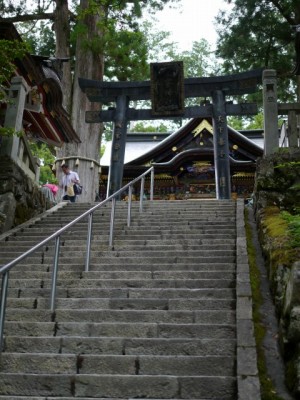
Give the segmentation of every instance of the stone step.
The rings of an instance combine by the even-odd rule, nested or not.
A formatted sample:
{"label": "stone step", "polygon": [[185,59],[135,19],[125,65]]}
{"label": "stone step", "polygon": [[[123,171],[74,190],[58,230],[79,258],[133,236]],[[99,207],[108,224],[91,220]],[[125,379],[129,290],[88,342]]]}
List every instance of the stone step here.
{"label": "stone step", "polygon": [[[233,223],[227,223],[212,225],[212,226],[207,222],[206,222],[197,226],[190,224],[189,225],[179,224],[179,226],[174,226],[170,223],[163,224],[163,228],[166,233],[172,232],[170,233],[184,232],[188,233],[192,231],[194,233],[202,233],[208,231],[216,232],[220,229],[230,229],[234,232],[235,227]],[[152,231],[160,231],[162,227],[158,224],[147,225],[143,226],[141,225],[131,226],[127,226],[127,222],[126,224],[114,224],[114,230],[116,233],[125,231],[134,233],[136,229],[145,231],[146,234],[149,231],[150,235]],[[30,228],[23,232],[18,232],[13,238],[19,235],[26,236],[35,235],[39,233],[44,235],[52,233],[56,231],[55,227],[50,228],[45,224],[39,226],[34,226]],[[71,235],[75,232],[79,234],[81,231],[85,232],[87,228],[87,224],[77,227],[76,224],[66,230],[63,235],[67,237]],[[105,226],[102,222],[97,225],[93,224],[93,230],[96,232],[108,232],[108,224]],[[62,226],[58,226],[57,229],[59,229],[65,226],[63,223]]]}
{"label": "stone step", "polygon": [[[95,271],[85,272],[63,271],[58,272],[58,279],[102,279],[156,279],[235,279],[235,273],[231,271],[227,271],[223,270],[219,271],[149,271],[134,271],[122,270],[120,271]],[[10,272],[10,279],[50,279],[52,272],[22,271],[21,276],[18,270],[14,270]]]}
{"label": "stone step", "polygon": [[[198,208],[200,207],[159,207],[143,207],[140,213],[140,206],[131,208],[131,215],[136,216],[142,214],[149,216],[154,215],[152,216],[163,214],[167,216],[171,216],[176,215],[180,216],[184,214],[189,215],[209,215],[213,216],[218,215],[231,215],[235,213],[235,209],[232,207],[227,207],[223,208],[217,207],[216,208],[206,207]],[[48,219],[59,219],[59,217],[64,218],[74,218],[78,216],[91,209],[92,208],[83,208],[79,210],[72,212],[72,210],[65,208],[42,217],[42,220]],[[93,211],[93,212],[96,217],[105,217],[111,214],[111,207],[101,207]],[[115,216],[127,216],[128,212],[128,207],[119,207],[118,204],[115,210]]]}
{"label": "stone step", "polygon": [[[191,213],[186,215],[184,214],[170,214],[169,216],[165,214],[143,214],[143,220],[134,215],[131,215],[131,226],[141,225],[143,226],[148,225],[173,224],[177,225],[181,223],[185,226],[191,224],[205,224],[211,221],[214,225],[227,223],[232,224],[235,219],[235,215],[232,213],[215,215],[204,213],[202,215]],[[46,225],[50,227],[57,226],[63,226],[75,219],[70,217],[56,218],[52,217],[35,223],[32,227],[43,227]],[[104,216],[94,215],[92,224],[98,227],[103,225],[106,226],[109,224],[111,216],[108,214]],[[118,225],[127,225],[127,215],[115,215],[115,223]],[[76,223],[84,227],[87,223],[87,217],[82,217],[84,218]]]}
{"label": "stone step", "polygon": [[[146,218],[142,220],[135,218],[131,218],[131,226],[148,226],[157,225],[157,226],[174,224],[178,225],[182,224],[183,226],[194,225],[204,225],[209,222],[213,225],[233,224],[235,220],[235,215],[218,215],[211,217],[206,215],[200,216],[191,215],[189,216],[181,215],[178,217],[177,215],[173,216],[167,217],[163,215],[151,215]],[[54,226],[60,227],[66,225],[73,220],[67,218],[55,220],[56,219],[47,219],[42,222],[39,222],[31,227],[43,227],[46,225],[50,228]],[[93,219],[93,226],[99,227],[103,226],[107,227],[110,222],[110,216],[97,218],[96,215]],[[127,216],[122,217],[118,216],[115,220],[115,224],[119,226],[123,225],[127,225]],[[86,217],[76,223],[81,226],[86,226],[88,221]]]}
{"label": "stone step", "polygon": [[[236,259],[235,255],[230,255],[226,256],[221,254],[219,255],[197,257],[189,256],[175,256],[169,257],[166,255],[158,257],[144,257],[141,252],[140,255],[135,257],[113,256],[115,257],[95,257],[92,253],[90,261],[90,264],[101,268],[102,264],[115,264],[119,266],[127,267],[138,264],[146,266],[147,265],[176,264],[181,264],[185,263],[190,264],[196,264],[200,263],[209,265],[211,263],[221,263],[222,261],[225,263],[234,263]],[[37,264],[45,264],[49,265],[53,264],[53,257],[40,255],[41,256],[29,256],[24,260],[19,263],[21,265],[30,263]],[[59,257],[59,265],[65,264],[69,266],[72,262],[72,258],[66,257]],[[74,259],[76,263],[80,262],[84,269],[85,261],[85,254],[83,253]],[[3,257],[3,262],[8,262],[13,259],[9,257]]]}
{"label": "stone step", "polygon": [[160,224],[152,225],[139,225],[132,227],[131,225],[130,227],[124,226],[122,231],[128,233],[134,231],[136,235],[138,230],[145,233],[149,232],[149,234],[154,234],[163,230],[166,234],[173,233],[193,233],[193,231],[198,231],[194,233],[218,233],[218,232],[222,233],[226,232],[227,233],[235,233],[235,225],[225,224],[212,225],[205,223],[207,224],[199,224],[198,226],[195,224],[190,224],[183,227],[181,223],[177,226],[168,224],[164,225]]}
{"label": "stone step", "polygon": [[[188,254],[191,252],[198,254],[200,252],[205,254],[216,251],[218,252],[222,251],[225,255],[230,251],[235,251],[235,243],[229,244],[216,244],[205,245],[201,244],[183,244],[176,242],[164,245],[160,244],[153,245],[149,244],[142,244],[138,245],[132,240],[132,244],[128,244],[125,240],[122,245],[114,243],[113,251],[119,251],[125,254],[131,249],[131,253],[144,252],[150,252],[155,254],[161,252],[171,252],[177,254],[183,251]],[[86,245],[76,245],[76,251],[74,251],[74,245],[67,243],[60,248],[60,256],[70,256],[73,251],[75,256],[86,251]],[[15,245],[11,246],[7,246],[0,250],[1,259],[4,255],[5,257],[13,256],[17,257],[25,252],[29,247],[23,249],[19,247],[17,251]],[[91,250],[97,257],[100,250],[103,255],[104,252],[111,253],[111,249],[108,248],[108,243],[104,243],[91,246]],[[54,246],[48,246],[47,251],[43,250],[39,250],[37,254],[44,252],[44,254],[51,255],[54,253]]]}
{"label": "stone step", "polygon": [[[139,215],[131,214],[131,218],[130,222],[132,226],[139,225],[146,225],[173,224],[177,225],[181,223],[185,226],[194,223],[200,225],[204,225],[211,221],[212,221],[214,226],[218,224],[222,225],[227,223],[231,224],[235,221],[235,216],[233,213],[223,214],[211,214],[202,212],[204,214],[197,214],[191,213],[186,215],[184,214],[171,214],[167,215],[164,213],[158,214],[149,214],[145,213],[141,214],[142,218]],[[50,228],[54,226],[63,226],[69,223],[75,219],[67,216],[65,217],[49,218],[35,222],[34,224],[27,226],[26,230],[37,227],[42,228],[49,225]],[[111,216],[109,214],[105,215],[93,215],[93,225],[98,226],[104,225],[105,227],[109,224]],[[123,215],[115,215],[115,224],[120,226],[127,225],[127,220],[128,216],[124,214]],[[86,225],[88,221],[88,217],[83,217],[76,223],[82,226]]]}
{"label": "stone step", "polygon": [[234,376],[235,372],[235,362],[232,357],[220,356],[199,356],[145,355],[110,355],[72,354],[62,354],[12,353],[3,353],[1,358],[0,373],[18,373],[19,369],[25,374],[83,374],[120,375],[157,376],[162,375],[166,376],[170,375],[175,376]]}
{"label": "stone step", "polygon": [[[183,226],[180,224],[177,226],[166,224],[165,226],[161,224],[160,225],[154,224],[156,225],[139,225],[134,227],[125,225],[119,226],[115,226],[114,232],[115,236],[127,234],[134,232],[135,235],[141,233],[145,235],[158,235],[165,234],[163,235],[178,234],[182,235],[189,234],[212,234],[217,236],[227,234],[235,235],[235,226],[227,224],[214,226],[214,225],[207,224],[198,226],[193,224]],[[32,227],[29,232],[22,233],[28,238],[39,236],[47,237],[54,233],[65,225],[62,226],[51,229],[44,227]],[[70,232],[66,231],[63,236],[67,235],[71,236],[78,235],[79,238],[84,238],[87,234],[87,227],[76,226],[69,228]],[[104,226],[103,223],[100,227],[93,226],[93,232],[98,235],[100,233],[103,235],[109,232],[109,226]]]}
{"label": "stone step", "polygon": [[[237,398],[236,366],[237,362],[236,318],[236,242],[235,201],[180,201],[144,202],[143,213],[139,213],[139,202],[133,202],[131,226],[127,227],[127,203],[117,202],[113,249],[108,247],[110,204],[96,211],[93,220],[92,249],[89,272],[85,272],[85,251],[87,231],[87,217],[70,228],[61,237],[55,311],[49,309],[53,264],[54,240],[22,262],[10,272],[6,317],[4,328],[4,350],[0,371],[0,399],[15,400],[27,398],[32,400],[111,399],[119,400],[133,398],[165,399],[230,400]],[[4,261],[35,244],[48,234],[65,225],[95,204],[70,204],[10,237],[1,247],[0,256]]]}
{"label": "stone step", "polygon": [[[189,199],[187,200],[163,200],[143,201],[145,208],[166,208],[170,209],[173,208],[178,209],[178,207],[185,208],[191,207],[196,208],[211,208],[215,209],[219,207],[222,209],[229,207],[235,207],[235,201],[231,200],[205,199]],[[63,209],[73,211],[77,209],[83,209],[96,206],[100,203],[77,203],[73,204],[69,204]],[[116,201],[117,207],[128,208],[128,202],[122,200]],[[132,207],[139,208],[139,201],[132,201]],[[110,208],[112,202],[108,202],[102,207]]]}
{"label": "stone step", "polygon": [[35,396],[50,396],[51,399],[55,396],[94,398],[145,398],[156,399],[171,398],[176,399],[180,391],[180,399],[196,399],[219,398],[223,400],[232,400],[236,393],[236,378],[223,376],[219,377],[187,376],[173,376],[137,375],[131,376],[117,375],[75,374],[66,375],[60,374],[46,374],[42,375],[32,374],[9,374],[1,373],[0,378],[1,383],[0,390],[0,395]]}
{"label": "stone step", "polygon": [[[229,248],[234,249],[235,247],[235,239],[228,239],[227,243],[224,239],[216,239],[215,242],[209,241],[204,242],[200,239],[187,240],[189,239],[174,240],[162,244],[162,240],[128,240],[125,236],[122,240],[114,241],[114,249],[119,248],[135,248],[140,251],[143,250],[171,250],[169,251],[178,250],[210,250],[214,249],[221,250],[225,250]],[[26,244],[20,243],[16,250],[16,243],[10,243],[0,248],[0,255],[4,255],[7,253],[15,252],[17,254],[21,254],[30,247]],[[74,244],[76,247],[76,251],[82,251],[86,249],[86,240],[80,242],[73,240],[65,240],[61,250],[64,251],[74,249]],[[107,241],[98,242],[92,241],[91,248],[92,251],[97,251],[99,247],[107,249]],[[45,245],[40,251],[53,251],[54,245]]]}
{"label": "stone step", "polygon": [[[174,221],[169,218],[162,222],[158,215],[155,219],[143,220],[138,220],[132,219],[129,228],[127,225],[127,218],[122,221],[116,218],[114,225],[116,229],[122,229],[126,227],[133,230],[134,227],[142,227],[147,228],[148,225],[151,228],[162,226],[166,228],[166,229],[171,228],[175,229],[179,226],[186,229],[190,226],[196,226],[199,228],[204,228],[210,223],[210,219],[200,220],[193,218],[189,220],[180,220],[174,219]],[[60,228],[66,225],[73,220],[69,220],[64,223],[49,224],[45,221],[41,224],[35,224],[16,232],[16,234],[25,233],[29,233],[31,230],[35,232],[35,231],[40,230],[41,232],[46,231],[52,231],[56,228]],[[217,218],[213,220],[213,227],[217,227],[219,226],[223,227],[227,226],[232,227],[234,226],[234,218],[232,217],[229,222],[228,218]],[[77,222],[74,226],[69,227],[69,230],[75,230],[86,229],[87,225],[87,220]],[[107,228],[109,225],[109,221],[93,221],[93,226],[100,230],[102,227]],[[150,221],[152,223],[147,223]]]}
{"label": "stone step", "polygon": [[[223,278],[217,279],[164,279],[159,278],[155,279],[79,279],[57,280],[57,287],[76,288],[155,288],[231,288],[235,286],[235,280]],[[50,288],[52,283],[51,279],[9,279],[9,288]]]}
{"label": "stone step", "polygon": [[[230,304],[234,304],[235,298],[235,288],[77,288],[67,288],[57,287],[57,294],[58,298],[101,298],[109,297],[113,299],[118,298],[134,299],[137,298],[152,298],[182,299],[189,298],[190,300],[195,299],[208,299],[212,301],[229,301]],[[15,295],[15,298],[35,298],[39,297],[47,299],[50,299],[51,289],[41,288],[22,288],[9,289],[9,296]]]}
{"label": "stone step", "polygon": [[[124,240],[131,241],[139,240],[140,241],[160,241],[164,240],[168,241],[172,240],[189,241],[206,241],[210,242],[214,240],[219,241],[227,241],[230,243],[235,241],[235,236],[233,232],[227,234],[222,232],[208,233],[201,233],[191,230],[188,232],[181,233],[176,231],[171,234],[164,231],[158,231],[155,233],[144,231],[145,232],[140,231],[138,235],[133,232],[124,232],[126,231],[115,232],[114,243],[123,242]],[[1,247],[8,246],[12,244],[18,246],[23,244],[31,246],[40,242],[49,236],[36,233],[33,235],[30,231],[24,240],[24,236],[16,236],[12,238],[7,242],[1,243]],[[80,243],[86,243],[87,236],[87,232],[80,232],[75,235],[72,234],[68,235],[61,235],[61,243],[73,243],[78,241]],[[93,231],[93,238],[92,243],[108,243],[109,232],[101,234],[97,231]]]}
{"label": "stone step", "polygon": [[52,322],[45,322],[7,321],[4,328],[4,335],[10,335],[33,336],[65,336],[102,337],[113,337],[142,338],[146,337],[165,338],[190,338],[205,339],[209,338],[218,339],[235,339],[236,334],[235,329],[235,324],[212,324],[190,323],[159,323],[147,322],[143,323],[135,322],[134,324],[130,323],[114,322],[97,323],[83,322],[62,322],[58,323]]}
{"label": "stone step", "polygon": [[[234,248],[227,246],[227,249],[216,249],[213,251],[203,246],[203,248],[200,247],[199,250],[189,250],[189,248],[182,250],[183,249],[158,250],[144,249],[140,251],[114,250],[111,249],[94,251],[92,253],[92,259],[96,257],[102,260],[114,258],[130,258],[134,259],[138,258],[147,259],[145,258],[162,259],[168,259],[172,260],[176,259],[203,258],[208,258],[212,254],[211,258],[220,257],[229,257],[235,255],[235,245]],[[62,245],[59,253],[60,258],[69,258],[71,261],[73,258],[77,259],[86,253],[82,250],[73,249],[73,255],[71,250],[67,248],[66,251]],[[40,251],[33,255],[29,255],[27,259],[37,259],[40,255],[44,255],[44,260],[53,256],[54,252],[51,249],[47,251]],[[7,254],[1,256],[5,259],[11,255]]]}
{"label": "stone step", "polygon": [[[62,396],[56,397],[51,396],[51,398],[42,396],[43,397],[37,396],[12,396],[0,395],[0,400],[51,400],[74,400],[74,397],[68,397]],[[76,400],[103,400],[103,398],[93,397],[76,397]],[[117,399],[120,400],[127,400],[125,399]],[[181,400],[183,399],[179,399],[177,400]]]}
{"label": "stone step", "polygon": [[139,355],[172,355],[176,356],[180,355],[203,356],[235,356],[236,348],[236,343],[235,339],[194,339],[187,338],[183,339],[163,338],[121,338],[113,337],[109,338],[101,337],[83,337],[79,336],[75,337],[57,337],[51,336],[39,337],[25,336],[21,337],[17,336],[9,336],[5,338],[5,351],[9,352],[30,353],[34,351],[40,353],[52,353],[67,354],[71,353],[78,354],[96,354]]}
{"label": "stone step", "polygon": [[[210,263],[212,262],[206,263],[199,262],[188,265],[181,263],[171,263],[149,264],[144,265],[139,263],[128,265],[124,265],[117,263],[112,263],[112,262],[105,264],[101,262],[101,264],[90,264],[89,272],[102,272],[131,271],[141,271],[145,272],[149,271],[153,273],[172,270],[175,271],[193,271],[197,272],[206,271],[228,271],[235,272],[236,268],[235,263]],[[53,269],[53,263],[33,264],[23,264],[21,265],[16,265],[10,273],[10,276],[15,273],[22,273],[38,271],[51,273]],[[78,273],[79,275],[85,271],[83,263],[79,264],[72,264],[60,262],[59,265],[59,273],[64,272]]]}
{"label": "stone step", "polygon": [[[137,249],[144,248],[150,249],[171,248],[169,249],[176,248],[180,249],[184,248],[197,249],[197,248],[212,249],[216,246],[222,248],[228,248],[229,245],[232,249],[236,244],[236,240],[233,238],[215,238],[214,240],[210,239],[192,236],[188,238],[184,237],[174,238],[170,236],[170,239],[165,241],[164,245],[161,239],[168,239],[164,238],[158,239],[155,235],[153,239],[149,239],[145,235],[145,239],[138,237],[140,238],[124,237],[119,237],[114,240],[114,249],[129,248],[136,247]],[[9,241],[2,246],[1,245],[0,254],[4,254],[8,252],[15,251],[17,245],[18,252],[22,253],[34,246],[38,241],[34,239],[30,240]],[[86,248],[86,237],[81,240],[68,239],[62,238],[61,241],[63,245],[64,249],[75,247],[84,251]],[[93,240],[91,246],[92,251],[108,247],[108,235],[104,235],[102,240]],[[51,243],[44,246],[40,251],[45,251],[46,248],[51,250],[54,246]]]}
{"label": "stone step", "polygon": [[[104,323],[108,322],[141,323],[196,323],[235,324],[235,312],[231,310],[229,301],[226,308],[226,301],[222,306],[221,301],[217,302],[218,309],[204,308],[210,301],[202,301],[186,302],[174,301],[174,309],[171,301],[170,305],[171,307],[168,311],[166,308],[167,304],[162,301],[153,301],[123,302],[125,309],[118,309],[110,308],[109,301],[104,300],[100,305],[103,309],[93,309],[89,308],[75,309],[75,305],[70,303],[65,304],[60,300],[61,306],[57,308],[54,315],[48,309],[36,309],[8,308],[6,314],[6,321],[17,322],[57,322],[58,324],[68,322],[77,322]],[[180,307],[181,303],[188,306],[185,311]],[[137,309],[126,309],[129,305],[133,305]],[[84,302],[86,306],[90,307],[94,304],[88,304]],[[116,304],[120,307],[121,303],[120,301]],[[45,302],[41,306],[45,308]],[[65,308],[70,304],[71,308]],[[74,304],[80,305],[79,301]],[[104,309],[105,305],[108,309]]]}
{"label": "stone step", "polygon": [[[190,217],[182,215],[179,219],[177,216],[166,218],[162,215],[163,216],[157,216],[148,218],[138,219],[133,218],[131,222],[131,227],[138,226],[170,226],[171,224],[177,226],[181,225],[185,227],[190,225],[201,226],[209,223],[214,226],[230,224],[228,225],[234,225],[235,220],[235,216],[213,216],[215,217],[206,216],[200,217],[191,215]],[[101,224],[101,220],[98,223],[99,227]]]}

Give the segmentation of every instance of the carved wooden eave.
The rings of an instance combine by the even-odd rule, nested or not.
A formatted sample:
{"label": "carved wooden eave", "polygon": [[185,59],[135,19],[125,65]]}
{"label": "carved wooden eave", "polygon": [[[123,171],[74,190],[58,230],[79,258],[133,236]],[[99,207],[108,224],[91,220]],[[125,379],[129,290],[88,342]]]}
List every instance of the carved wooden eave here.
{"label": "carved wooden eave", "polygon": [[[200,148],[198,149],[194,149],[186,150],[178,154],[170,160],[166,162],[162,163],[152,163],[156,171],[175,171],[179,169],[181,165],[188,161],[193,160],[193,162],[198,161],[210,161],[212,166],[214,162],[214,150],[211,148]],[[245,161],[235,160],[233,157],[229,156],[229,160],[230,164],[234,169],[238,169],[242,168],[243,169],[249,167],[253,167],[253,163],[249,160],[250,161]]]}
{"label": "carved wooden eave", "polygon": [[[174,176],[178,174],[188,166],[198,162],[207,163],[214,166],[213,131],[211,119],[196,118],[191,120],[185,125],[178,130],[168,135],[158,142],[154,140],[151,150],[145,152],[139,157],[131,157],[131,161],[127,162],[124,166],[124,178],[129,176],[133,177],[144,171],[153,165],[158,173],[167,173]],[[263,149],[252,140],[249,139],[241,133],[228,126],[230,153],[229,159],[231,174],[236,174],[237,172],[252,173],[256,170],[256,159],[263,156]],[[152,134],[128,134],[128,149],[130,151],[135,151],[129,145],[134,141],[145,143],[145,135],[150,139],[156,136],[153,132]],[[102,168],[103,174],[107,174],[107,165],[102,163]],[[262,131],[259,136],[262,138]]]}
{"label": "carved wooden eave", "polygon": [[[196,153],[200,155],[205,153],[205,145],[203,147],[193,144],[198,137],[198,139],[203,132],[210,136],[211,150],[213,150],[213,134],[212,123],[211,119],[194,118],[185,125],[155,146],[153,149],[136,159],[127,164],[132,165],[144,165],[149,162],[158,164],[168,162],[173,159],[175,155],[187,150],[193,146],[197,148]],[[256,161],[258,157],[262,157],[264,151],[259,146],[239,132],[228,126],[228,135],[231,148],[235,147],[236,159],[236,165],[238,165],[238,161],[249,161],[255,168]],[[233,155],[233,161],[235,158]]]}
{"label": "carved wooden eave", "polygon": [[[46,64],[48,57],[43,57],[26,54],[22,60],[15,60],[16,70],[14,75],[20,76],[25,80],[30,89],[28,94],[23,117],[23,128],[27,136],[34,138],[55,146],[60,147],[63,143],[74,142],[79,143],[80,139],[72,127],[68,114],[62,105],[62,92],[59,78],[57,73]],[[12,23],[1,21],[0,26],[0,39],[23,41]],[[37,102],[36,104],[32,101],[34,93]]]}
{"label": "carved wooden eave", "polygon": [[170,151],[174,147],[179,147],[181,140],[185,138],[188,131],[193,131],[199,124],[199,120],[195,119],[192,119],[185,125],[162,141],[149,152],[131,162],[130,164],[138,164],[142,165],[150,160],[154,160],[158,162],[162,161],[163,155]]}

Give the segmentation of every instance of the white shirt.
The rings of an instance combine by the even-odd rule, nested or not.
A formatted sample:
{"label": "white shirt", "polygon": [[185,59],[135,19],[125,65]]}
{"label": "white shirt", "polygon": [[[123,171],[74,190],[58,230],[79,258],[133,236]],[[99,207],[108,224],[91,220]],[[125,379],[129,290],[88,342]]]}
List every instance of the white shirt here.
{"label": "white shirt", "polygon": [[61,180],[60,186],[62,187],[63,191],[63,196],[65,196],[67,194],[66,187],[72,185],[72,183],[79,183],[79,177],[77,173],[78,172],[72,171],[70,170],[68,174],[64,174]]}

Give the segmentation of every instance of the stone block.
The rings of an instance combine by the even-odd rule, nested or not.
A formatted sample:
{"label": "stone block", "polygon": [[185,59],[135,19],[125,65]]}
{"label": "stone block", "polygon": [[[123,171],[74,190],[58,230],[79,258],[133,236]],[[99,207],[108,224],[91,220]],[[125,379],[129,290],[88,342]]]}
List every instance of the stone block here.
{"label": "stone block", "polygon": [[285,316],[288,315],[293,307],[300,306],[300,262],[295,262],[297,263],[294,263],[290,271],[286,287],[284,299],[283,315]]}
{"label": "stone block", "polygon": [[238,400],[257,400],[261,399],[260,384],[259,379],[258,377],[246,376],[241,376],[239,377],[238,378]]}
{"label": "stone block", "polygon": [[238,346],[237,351],[237,374],[241,376],[243,375],[246,376],[258,376],[257,362],[257,358],[256,347],[244,347]]}

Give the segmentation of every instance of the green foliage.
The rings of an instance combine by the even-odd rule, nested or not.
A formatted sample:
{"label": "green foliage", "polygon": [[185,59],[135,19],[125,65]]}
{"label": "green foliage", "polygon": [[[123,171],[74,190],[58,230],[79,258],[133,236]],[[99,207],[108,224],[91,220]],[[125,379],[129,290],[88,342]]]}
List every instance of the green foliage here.
{"label": "green foliage", "polygon": [[[91,51],[96,55],[104,55],[104,75],[106,79],[123,81],[132,80],[144,80],[146,76],[149,76],[148,55],[149,46],[147,37],[140,28],[139,20],[144,9],[151,9],[151,12],[162,9],[164,5],[168,3],[176,2],[179,0],[148,0],[144,1],[134,0],[129,1],[109,0],[89,0],[88,8],[82,9],[78,8],[77,23],[72,38],[80,36],[82,40],[83,51]],[[94,36],[89,31],[87,23],[88,18],[93,15],[98,15],[97,30]]]}
{"label": "green foliage", "polygon": [[15,135],[19,137],[20,137],[24,134],[23,133],[22,131],[16,131],[15,129],[8,127],[0,127],[0,136],[11,136]]}
{"label": "green foliage", "polygon": [[288,222],[288,231],[291,238],[291,246],[295,248],[296,247],[300,248],[300,213],[293,215],[287,212],[288,211],[283,211],[281,214],[284,220]]}
{"label": "green foliage", "polygon": [[297,260],[297,245],[292,247],[292,243],[299,244],[295,236],[295,232],[292,231],[288,221],[286,212],[280,211],[278,207],[274,206],[269,206],[264,209],[261,220],[263,229],[266,235],[270,240],[271,245],[270,248],[270,259],[274,268],[279,265],[283,265],[289,267]]}
{"label": "green foliage", "polygon": [[247,126],[246,129],[263,129],[264,125],[264,118],[263,113],[259,113],[253,117]]}
{"label": "green foliage", "polygon": [[6,86],[9,82],[16,68],[14,63],[15,59],[22,59],[28,50],[28,46],[20,41],[14,40],[10,40],[0,39],[0,102],[7,102],[6,90]]}
{"label": "green foliage", "polygon": [[40,175],[40,180],[41,184],[50,183],[56,183],[57,181],[55,174],[52,171],[51,167],[55,160],[54,151],[55,150],[45,144],[40,142],[36,143],[37,142],[31,142],[30,144],[30,148],[33,155],[37,157],[41,160]]}
{"label": "green foliage", "polygon": [[245,129],[252,130],[259,129],[263,129],[264,126],[263,113],[259,113],[252,117],[244,117],[229,116],[228,119],[228,125],[237,130],[241,130]]}
{"label": "green foliage", "polygon": [[278,83],[278,96],[281,101],[285,101],[295,99],[295,77],[292,76],[292,71],[295,65],[295,30],[292,26],[300,23],[299,3],[292,0],[273,1],[265,0],[225,0],[233,5],[232,9],[228,12],[222,12],[217,16],[219,38],[217,50],[217,55],[225,60],[223,66],[226,73],[232,73],[246,71],[255,68],[263,67],[276,70],[279,78]]}
{"label": "green foliage", "polygon": [[33,27],[29,25],[27,30],[25,24],[22,29],[24,33],[23,36],[24,40],[30,47],[32,53],[47,56],[55,56],[55,36],[53,31],[49,25],[49,24],[42,22],[37,26]]}
{"label": "green foliage", "polygon": [[228,117],[228,125],[234,129],[236,130],[240,130],[243,129],[243,119],[241,117],[237,117],[232,116]]}
{"label": "green foliage", "polygon": [[139,123],[135,123],[131,131],[136,132],[159,132],[163,133],[164,132],[168,132],[168,128],[165,124],[161,123],[157,126],[151,125],[146,124],[148,123],[141,122],[137,122]]}
{"label": "green foliage", "polygon": [[173,60],[179,60],[183,61],[184,67],[184,72],[185,78],[209,76],[213,74],[218,74],[218,64],[215,59],[209,44],[205,39],[201,39],[201,40],[193,42],[191,51],[185,51],[179,52],[176,48],[176,44],[173,43],[165,52],[168,59]]}
{"label": "green foliage", "polygon": [[[16,68],[14,62],[17,59],[22,59],[28,50],[28,46],[20,41],[14,40],[10,40],[0,39],[0,103],[9,103],[10,101],[7,95],[7,87],[11,79]],[[12,128],[6,127],[0,127],[0,136],[10,136],[15,135],[22,136],[22,131],[16,131]]]}
{"label": "green foliage", "polygon": [[275,168],[280,169],[285,168],[283,169],[288,169],[293,170],[295,168],[300,167],[300,161],[291,161],[287,162],[281,163],[275,166]]}
{"label": "green foliage", "polygon": [[140,32],[131,32],[127,30],[121,31],[111,31],[105,38],[104,36],[105,44],[103,51],[105,55],[105,75],[110,80],[117,79],[118,81],[135,80],[143,80],[148,73],[149,69],[147,62],[147,44],[144,35]]}

